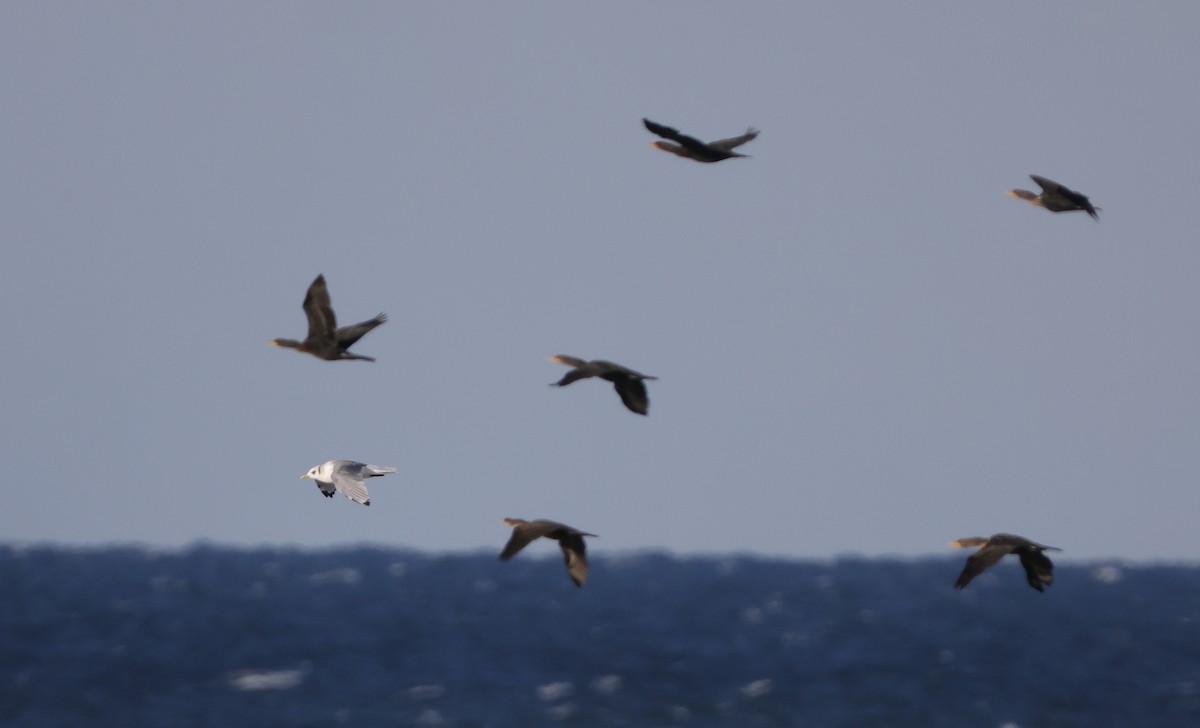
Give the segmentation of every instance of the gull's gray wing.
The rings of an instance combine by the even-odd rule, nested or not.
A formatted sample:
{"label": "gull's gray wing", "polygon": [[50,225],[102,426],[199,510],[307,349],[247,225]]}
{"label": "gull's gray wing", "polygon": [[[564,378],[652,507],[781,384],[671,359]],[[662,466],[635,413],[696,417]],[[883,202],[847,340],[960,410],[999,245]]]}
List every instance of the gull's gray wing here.
{"label": "gull's gray wing", "polygon": [[351,500],[366,506],[371,505],[367,489],[363,482],[363,472],[364,464],[350,461],[341,461],[332,474],[333,485],[336,489]]}

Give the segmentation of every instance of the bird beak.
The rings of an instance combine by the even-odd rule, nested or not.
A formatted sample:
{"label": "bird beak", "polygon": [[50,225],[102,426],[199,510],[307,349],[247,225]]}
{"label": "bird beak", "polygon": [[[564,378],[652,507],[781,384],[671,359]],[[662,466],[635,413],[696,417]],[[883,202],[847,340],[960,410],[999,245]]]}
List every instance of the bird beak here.
{"label": "bird beak", "polygon": [[300,476],[300,479],[308,479],[310,476],[307,474]]}

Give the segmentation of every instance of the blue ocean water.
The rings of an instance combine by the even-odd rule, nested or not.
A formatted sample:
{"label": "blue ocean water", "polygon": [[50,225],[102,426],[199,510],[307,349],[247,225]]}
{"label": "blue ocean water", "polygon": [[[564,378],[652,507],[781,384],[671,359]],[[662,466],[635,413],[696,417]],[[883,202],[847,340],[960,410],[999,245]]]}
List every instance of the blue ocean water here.
{"label": "blue ocean water", "polygon": [[0,725],[10,728],[77,726],[1009,726],[1200,726],[1200,567],[1105,564],[1058,565],[1055,584],[1041,595],[1028,588],[1015,558],[987,572],[961,593],[951,588],[964,556],[910,561],[848,558],[829,561],[791,561],[742,556],[680,557],[651,553],[617,556],[593,554],[591,579],[583,590],[570,584],[555,545],[541,542],[506,564],[489,554],[440,555],[381,548],[314,550],[198,546],[184,550],[0,546]]}

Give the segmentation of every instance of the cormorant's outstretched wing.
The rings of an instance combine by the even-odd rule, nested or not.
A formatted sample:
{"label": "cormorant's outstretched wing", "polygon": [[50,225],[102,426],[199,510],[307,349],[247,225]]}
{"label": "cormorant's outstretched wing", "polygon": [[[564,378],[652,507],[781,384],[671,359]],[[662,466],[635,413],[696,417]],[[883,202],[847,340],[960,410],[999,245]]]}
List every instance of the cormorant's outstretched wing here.
{"label": "cormorant's outstretched wing", "polygon": [[649,131],[664,138],[669,139],[678,143],[685,148],[703,154],[711,154],[711,149],[703,142],[695,138],[682,134],[675,129],[667,126],[656,123],[644,118],[643,120],[644,124]]}
{"label": "cormorant's outstretched wing", "polygon": [[1020,550],[1019,555],[1021,563],[1025,570],[1028,583],[1033,588],[1040,592],[1044,591],[1043,585],[1050,585],[1053,581],[1053,564],[1040,550]]}
{"label": "cormorant's outstretched wing", "polygon": [[981,573],[998,562],[1007,554],[1011,552],[1011,547],[1001,545],[989,544],[984,546],[977,552],[969,557],[963,570],[960,574],[955,584],[955,588],[962,589]]}
{"label": "cormorant's outstretched wing", "polygon": [[594,376],[595,372],[588,366],[589,362],[579,358],[565,355],[557,355],[549,357],[551,361],[573,367],[554,385],[561,387],[582,379]]}
{"label": "cormorant's outstretched wing", "polygon": [[750,126],[745,134],[736,137],[710,142],[707,146],[713,149],[725,151],[729,151],[745,143],[754,139],[758,136],[759,131]]}
{"label": "cormorant's outstretched wing", "polygon": [[1032,173],[1029,177],[1040,186],[1044,193],[1051,194],[1059,194],[1064,188],[1059,183]]}
{"label": "cormorant's outstretched wing", "polygon": [[628,409],[638,414],[647,415],[649,402],[645,385],[641,379],[632,377],[622,377],[614,380],[614,386],[622,401]]}
{"label": "cormorant's outstretched wing", "polygon": [[512,535],[499,556],[503,560],[508,560],[512,558],[531,542],[553,530],[556,524],[551,524],[547,522],[519,522],[514,527]]}
{"label": "cormorant's outstretched wing", "polygon": [[576,381],[594,376],[591,373],[581,368],[574,368],[566,373],[555,385],[561,387],[566,386]]}
{"label": "cormorant's outstretched wing", "polygon": [[365,334],[387,321],[387,317],[385,313],[381,313],[372,319],[354,325],[341,328],[336,330],[336,337],[338,346],[344,349],[348,348],[358,341]]}
{"label": "cormorant's outstretched wing", "polygon": [[313,281],[308,290],[302,305],[309,323],[307,339],[327,341],[333,336],[336,328],[336,318],[331,305],[331,299],[322,273]]}
{"label": "cormorant's outstretched wing", "polygon": [[559,541],[570,578],[577,587],[583,587],[588,575],[588,564],[586,556],[586,548],[582,534],[568,534],[560,537]]}
{"label": "cormorant's outstretched wing", "polygon": [[1092,205],[1088,197],[1082,194],[1060,185],[1059,188],[1059,195],[1069,204],[1088,213],[1094,220],[1098,220],[1097,208]]}

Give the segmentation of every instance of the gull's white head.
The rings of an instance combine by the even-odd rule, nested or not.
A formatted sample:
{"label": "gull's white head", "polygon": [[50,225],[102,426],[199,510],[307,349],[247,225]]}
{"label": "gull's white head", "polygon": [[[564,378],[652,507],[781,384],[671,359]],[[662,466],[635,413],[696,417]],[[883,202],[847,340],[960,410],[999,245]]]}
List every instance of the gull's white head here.
{"label": "gull's white head", "polygon": [[331,461],[312,467],[306,474],[301,476],[301,479],[313,479],[322,482],[331,482],[330,474],[331,468]]}

